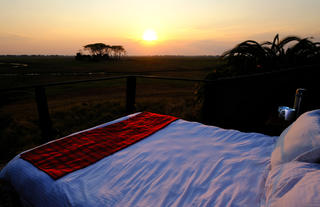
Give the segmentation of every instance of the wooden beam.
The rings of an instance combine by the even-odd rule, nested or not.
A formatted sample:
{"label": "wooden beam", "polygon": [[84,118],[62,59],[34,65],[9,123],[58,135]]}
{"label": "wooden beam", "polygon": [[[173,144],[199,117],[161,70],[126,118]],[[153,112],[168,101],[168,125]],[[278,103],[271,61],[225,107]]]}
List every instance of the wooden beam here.
{"label": "wooden beam", "polygon": [[135,105],[136,87],[136,77],[134,76],[128,76],[126,82],[126,109],[127,113],[131,113],[135,112]]}
{"label": "wooden beam", "polygon": [[49,112],[48,107],[47,99],[45,89],[44,87],[38,86],[39,87],[35,87],[35,98],[37,105],[38,114],[39,120],[39,125],[41,130],[41,134],[43,139],[43,142],[45,142],[49,141],[53,139],[53,134],[52,123]]}

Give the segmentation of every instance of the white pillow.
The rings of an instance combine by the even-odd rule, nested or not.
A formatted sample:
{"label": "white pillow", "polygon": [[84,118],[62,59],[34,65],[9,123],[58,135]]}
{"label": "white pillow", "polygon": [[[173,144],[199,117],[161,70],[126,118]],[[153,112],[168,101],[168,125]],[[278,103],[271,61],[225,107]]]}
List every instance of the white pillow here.
{"label": "white pillow", "polygon": [[299,156],[304,153],[312,150],[316,148],[320,147],[320,110],[315,110],[313,111],[307,112],[302,115],[289,127],[281,134],[277,141],[276,147],[272,153],[271,158],[271,167],[273,168],[277,165],[284,163],[289,162],[293,160]]}
{"label": "white pillow", "polygon": [[301,162],[292,161],[284,164],[275,166],[269,173],[268,177],[266,181],[265,190],[265,200],[262,201],[261,206],[266,207],[295,207],[320,206],[320,165]]}
{"label": "white pillow", "polygon": [[320,163],[320,147],[318,148],[316,148],[306,152],[302,154],[295,159],[295,161],[305,162],[312,163]]}

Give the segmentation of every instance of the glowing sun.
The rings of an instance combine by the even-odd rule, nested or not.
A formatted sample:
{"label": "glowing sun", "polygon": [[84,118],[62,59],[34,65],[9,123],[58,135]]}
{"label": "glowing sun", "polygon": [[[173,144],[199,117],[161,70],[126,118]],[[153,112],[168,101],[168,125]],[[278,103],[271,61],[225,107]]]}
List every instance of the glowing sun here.
{"label": "glowing sun", "polygon": [[151,42],[152,41],[154,41],[158,39],[157,34],[153,29],[148,29],[144,31],[142,38],[143,40]]}

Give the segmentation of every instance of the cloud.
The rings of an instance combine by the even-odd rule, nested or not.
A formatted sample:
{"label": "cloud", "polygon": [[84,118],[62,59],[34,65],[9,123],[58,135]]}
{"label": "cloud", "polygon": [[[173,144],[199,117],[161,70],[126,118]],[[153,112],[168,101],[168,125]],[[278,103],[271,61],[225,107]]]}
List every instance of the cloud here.
{"label": "cloud", "polygon": [[191,42],[186,45],[186,49],[187,49],[194,52],[192,53],[195,53],[207,55],[220,55],[231,48],[236,44],[234,41],[220,41],[208,39],[204,40],[193,41]]}
{"label": "cloud", "polygon": [[17,34],[5,33],[0,33],[0,54],[20,54],[21,49],[27,45],[31,45],[31,43],[32,39],[28,37],[21,35]]}
{"label": "cloud", "polygon": [[0,33],[0,43],[3,42],[19,41],[28,41],[32,40],[32,38],[22,35],[18,34],[6,33]]}
{"label": "cloud", "polygon": [[220,55],[227,50],[228,50],[235,46],[236,42],[232,41],[219,41],[211,39],[206,39],[202,40],[169,40],[153,44],[154,45],[147,45],[140,41],[128,41],[123,45],[126,49],[129,55]]}
{"label": "cloud", "polygon": [[[146,44],[142,40],[118,38],[106,38],[100,37],[92,38],[88,37],[84,38],[80,37],[74,38],[59,38],[54,37],[38,39],[18,34],[0,33],[0,54],[50,54],[73,55],[84,45],[91,43],[100,42],[111,45],[122,45],[127,51],[128,55],[220,55],[229,50],[239,43],[249,39],[255,40],[259,42],[272,41],[276,34],[271,32],[261,32],[239,38],[221,40],[212,38],[195,40],[187,39],[174,39],[162,41],[159,41],[153,44]],[[302,37],[314,37],[311,41],[320,41],[320,32],[316,32],[311,34],[292,34]],[[280,39],[290,34],[284,34],[280,33]]]}

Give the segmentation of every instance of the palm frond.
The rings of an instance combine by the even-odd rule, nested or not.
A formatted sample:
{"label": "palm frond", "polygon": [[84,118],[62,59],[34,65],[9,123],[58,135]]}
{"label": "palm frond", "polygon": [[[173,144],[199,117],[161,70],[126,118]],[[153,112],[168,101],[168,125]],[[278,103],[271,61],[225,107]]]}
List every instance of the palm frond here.
{"label": "palm frond", "polygon": [[275,34],[277,35],[275,36],[271,47],[271,50],[275,51],[277,47],[279,44],[279,34]]}
{"label": "palm frond", "polygon": [[301,38],[294,36],[289,36],[287,37],[286,37],[280,41],[279,46],[280,47],[282,48],[287,44],[293,41],[298,41],[298,43],[301,39]]}

